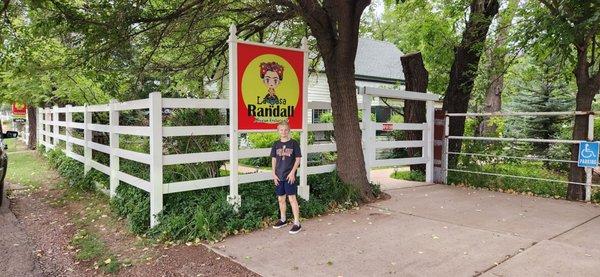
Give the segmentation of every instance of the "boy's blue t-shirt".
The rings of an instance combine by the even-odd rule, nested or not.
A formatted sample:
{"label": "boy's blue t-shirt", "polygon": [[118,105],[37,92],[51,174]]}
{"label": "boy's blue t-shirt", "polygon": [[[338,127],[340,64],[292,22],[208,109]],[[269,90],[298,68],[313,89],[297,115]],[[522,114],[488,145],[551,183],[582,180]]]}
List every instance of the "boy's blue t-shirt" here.
{"label": "boy's blue t-shirt", "polygon": [[290,141],[282,142],[279,140],[275,142],[272,147],[270,156],[276,158],[276,165],[275,172],[277,176],[281,181],[285,180],[291,171],[295,162],[295,158],[302,156],[298,142],[292,139],[288,140]]}

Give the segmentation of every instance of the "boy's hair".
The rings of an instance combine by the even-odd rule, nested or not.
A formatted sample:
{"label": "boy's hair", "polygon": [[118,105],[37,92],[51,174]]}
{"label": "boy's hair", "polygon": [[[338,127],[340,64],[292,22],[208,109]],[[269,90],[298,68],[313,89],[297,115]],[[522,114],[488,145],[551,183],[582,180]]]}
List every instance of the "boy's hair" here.
{"label": "boy's hair", "polygon": [[285,128],[290,129],[290,126],[287,120],[283,120],[279,122],[277,126],[277,127],[282,126],[287,127]]}

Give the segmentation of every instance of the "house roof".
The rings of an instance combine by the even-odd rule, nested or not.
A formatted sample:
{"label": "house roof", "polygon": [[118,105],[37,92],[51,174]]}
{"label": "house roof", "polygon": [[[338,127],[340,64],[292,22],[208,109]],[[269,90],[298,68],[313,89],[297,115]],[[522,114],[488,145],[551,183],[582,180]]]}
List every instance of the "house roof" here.
{"label": "house roof", "polygon": [[[388,42],[375,40],[366,38],[359,38],[355,63],[355,80],[380,82],[394,84],[399,82],[403,83],[405,79],[401,62],[400,57],[404,55],[394,44]],[[323,62],[319,61],[317,68],[321,72],[325,71]]]}
{"label": "house roof", "polygon": [[364,38],[359,38],[357,52],[355,62],[355,74],[357,80],[364,80],[386,82],[392,83],[401,82],[405,79],[401,62],[400,57],[404,55],[394,44],[387,42]]}

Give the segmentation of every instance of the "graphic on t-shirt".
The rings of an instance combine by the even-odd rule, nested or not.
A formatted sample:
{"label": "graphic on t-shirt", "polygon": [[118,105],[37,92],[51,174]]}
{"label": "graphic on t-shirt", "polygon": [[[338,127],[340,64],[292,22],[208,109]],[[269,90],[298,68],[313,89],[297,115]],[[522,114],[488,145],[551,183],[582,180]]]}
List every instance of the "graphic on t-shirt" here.
{"label": "graphic on t-shirt", "polygon": [[276,155],[282,157],[282,160],[285,160],[285,157],[291,157],[293,153],[293,149],[291,148],[286,148],[286,145],[283,145],[282,148],[276,150]]}

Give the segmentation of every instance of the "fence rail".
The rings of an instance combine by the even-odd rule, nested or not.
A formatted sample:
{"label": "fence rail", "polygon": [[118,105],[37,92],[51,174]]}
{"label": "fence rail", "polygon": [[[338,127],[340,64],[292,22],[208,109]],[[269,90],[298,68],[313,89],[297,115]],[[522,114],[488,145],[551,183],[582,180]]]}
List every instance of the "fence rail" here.
{"label": "fence rail", "polygon": [[588,116],[588,121],[587,140],[592,141],[594,137],[594,122],[596,112],[590,111],[563,111],[561,112],[510,112],[488,113],[445,113],[445,123],[442,166],[444,183],[447,183],[448,172],[454,172],[513,178],[562,183],[580,185],[585,187],[585,200],[590,202],[592,192],[591,188],[600,186],[592,184],[592,168],[586,167],[585,170],[586,176],[585,183],[569,181],[556,180],[526,176],[520,176],[498,173],[467,170],[449,168],[448,163],[449,155],[477,156],[536,161],[553,162],[572,164],[578,162],[571,160],[550,159],[532,156],[524,157],[493,155],[477,153],[457,152],[449,151],[449,140],[469,140],[492,141],[522,142],[539,143],[570,144],[577,144],[581,142],[580,140],[545,139],[533,138],[514,138],[492,137],[450,136],[450,126],[449,121],[451,117],[519,117],[524,116],[528,117],[543,116],[547,117],[558,116]]}

